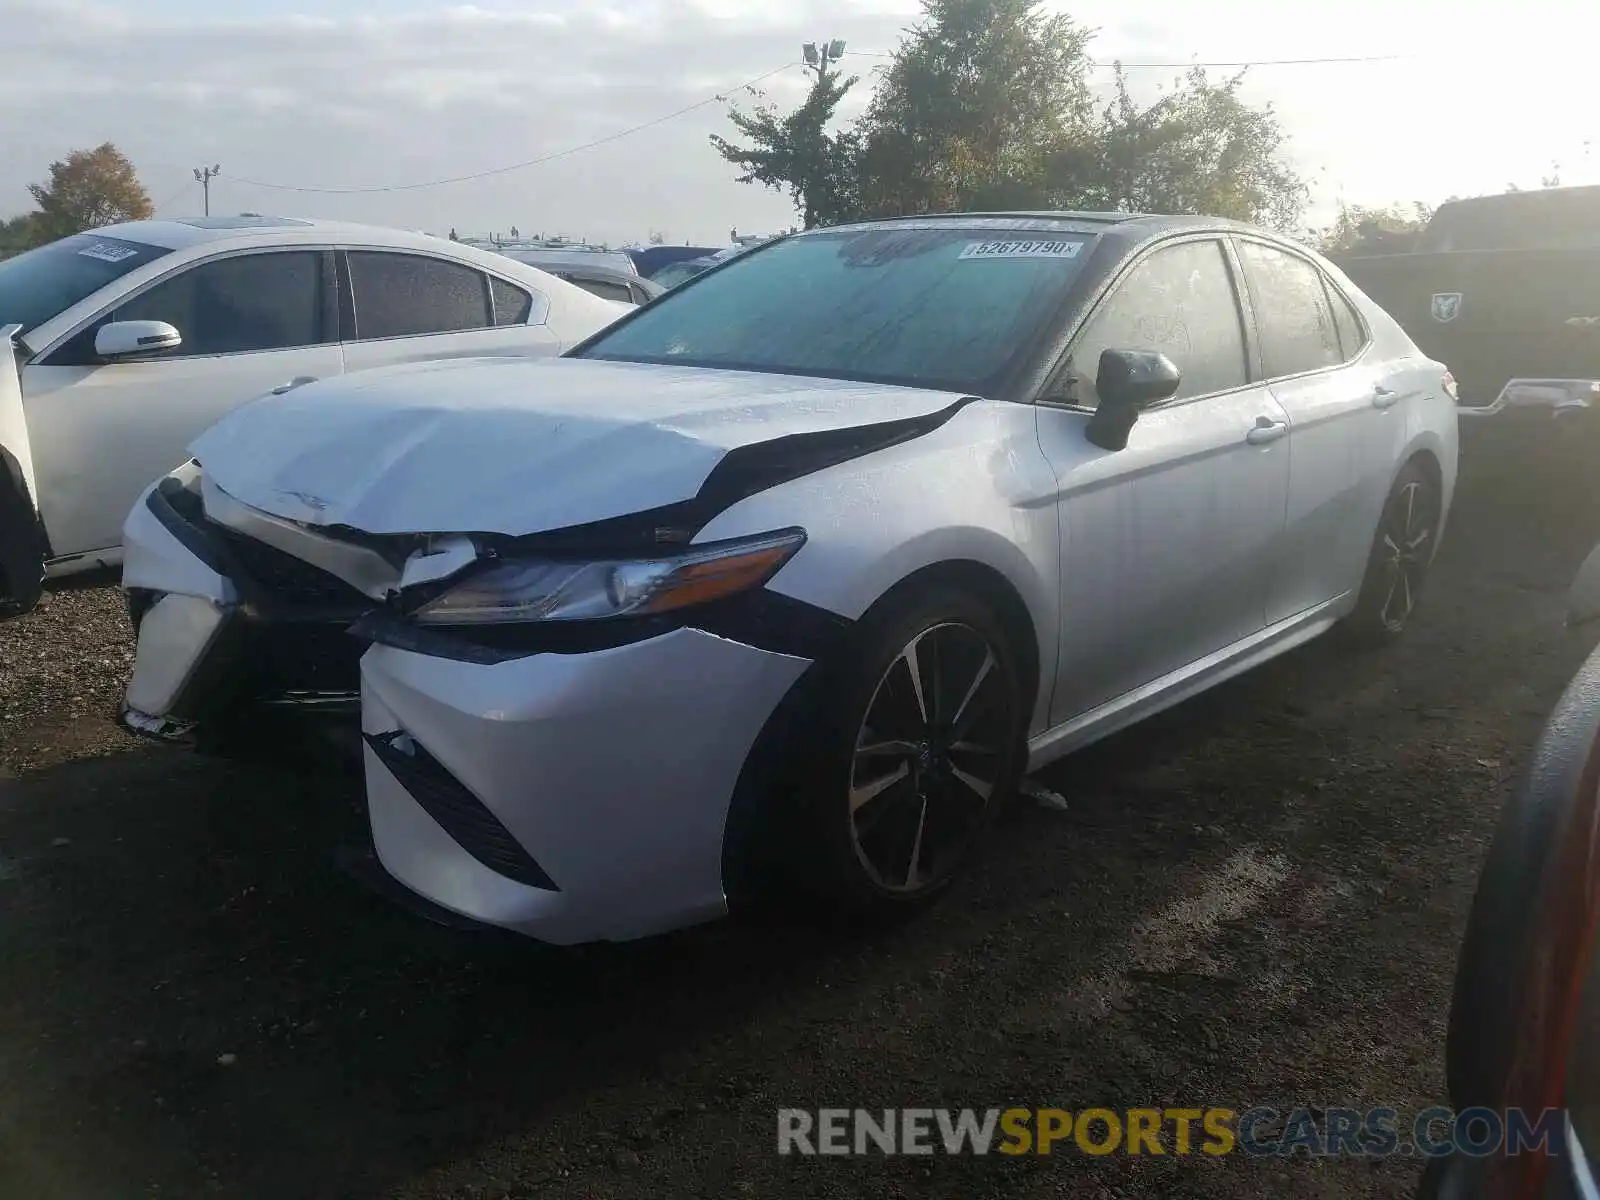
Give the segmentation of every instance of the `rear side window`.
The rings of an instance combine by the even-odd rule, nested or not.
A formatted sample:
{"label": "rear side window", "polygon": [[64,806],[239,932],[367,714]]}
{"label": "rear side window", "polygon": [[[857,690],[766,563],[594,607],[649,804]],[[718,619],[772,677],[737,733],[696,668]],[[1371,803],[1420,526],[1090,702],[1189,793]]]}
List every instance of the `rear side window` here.
{"label": "rear side window", "polygon": [[527,322],[531,311],[532,299],[528,293],[512,284],[497,277],[489,276],[494,310],[494,324],[498,326],[521,325]]}
{"label": "rear side window", "polygon": [[1264,373],[1269,378],[1277,378],[1337,365],[1344,360],[1321,272],[1304,258],[1256,242],[1241,241],[1238,246],[1254,301],[1255,315],[1260,336]]}
{"label": "rear side window", "polygon": [[321,253],[317,251],[287,251],[239,255],[205,262],[155,286],[117,307],[111,319],[166,321],[182,334],[182,346],[166,357],[186,357],[294,348],[317,344],[323,341]]}
{"label": "rear side window", "polygon": [[1363,324],[1352,303],[1331,281],[1327,281],[1327,290],[1332,306],[1335,324],[1339,339],[1343,358],[1348,360],[1354,357],[1365,343],[1366,337]]}
{"label": "rear side window", "polygon": [[1185,399],[1242,386],[1248,381],[1243,329],[1232,278],[1220,242],[1196,240],[1156,251],[1137,265],[1094,312],[1074,346],[1070,363],[1074,404],[1096,407],[1095,379],[1101,353],[1106,350],[1151,350],[1166,354],[1180,370],[1182,381],[1174,399]]}
{"label": "rear side window", "polygon": [[349,251],[348,256],[357,338],[362,340],[453,332],[491,327],[488,277],[475,269],[425,256],[385,252]]}

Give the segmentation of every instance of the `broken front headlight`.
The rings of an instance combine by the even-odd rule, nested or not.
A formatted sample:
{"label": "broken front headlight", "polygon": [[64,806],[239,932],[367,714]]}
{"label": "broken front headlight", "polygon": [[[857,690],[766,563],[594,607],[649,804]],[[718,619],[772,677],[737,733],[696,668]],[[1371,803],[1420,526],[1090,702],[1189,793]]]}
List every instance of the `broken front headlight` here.
{"label": "broken front headlight", "polygon": [[800,548],[807,538],[801,529],[787,530],[699,546],[677,555],[648,559],[583,561],[508,559],[470,576],[414,613],[414,620],[424,624],[453,625],[589,620],[658,614],[720,599],[764,585]]}

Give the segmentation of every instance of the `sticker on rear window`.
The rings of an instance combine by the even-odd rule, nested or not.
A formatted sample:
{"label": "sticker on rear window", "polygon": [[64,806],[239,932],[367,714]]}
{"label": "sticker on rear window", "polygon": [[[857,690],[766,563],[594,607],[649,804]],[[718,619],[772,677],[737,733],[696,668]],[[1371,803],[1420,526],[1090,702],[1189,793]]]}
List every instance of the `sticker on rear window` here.
{"label": "sticker on rear window", "polygon": [[108,243],[97,242],[78,251],[79,256],[88,257],[110,263],[119,263],[140,253],[136,248]]}
{"label": "sticker on rear window", "polygon": [[961,260],[999,258],[1041,258],[1070,259],[1076,257],[1083,245],[1082,241],[1046,240],[993,240],[970,242],[957,257]]}

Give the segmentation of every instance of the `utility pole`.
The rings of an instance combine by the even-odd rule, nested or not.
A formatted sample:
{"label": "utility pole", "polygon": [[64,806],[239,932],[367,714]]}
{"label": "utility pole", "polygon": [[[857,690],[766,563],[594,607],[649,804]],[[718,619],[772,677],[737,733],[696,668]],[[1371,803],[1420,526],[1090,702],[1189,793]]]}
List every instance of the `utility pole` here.
{"label": "utility pole", "polygon": [[818,43],[805,43],[802,48],[805,68],[816,72],[819,84],[825,76],[830,64],[837,64],[845,54],[846,44],[844,40],[835,39]]}
{"label": "utility pole", "polygon": [[194,177],[196,181],[202,183],[204,199],[204,214],[209,217],[209,184],[211,180],[220,174],[220,167],[216,165],[194,169]]}

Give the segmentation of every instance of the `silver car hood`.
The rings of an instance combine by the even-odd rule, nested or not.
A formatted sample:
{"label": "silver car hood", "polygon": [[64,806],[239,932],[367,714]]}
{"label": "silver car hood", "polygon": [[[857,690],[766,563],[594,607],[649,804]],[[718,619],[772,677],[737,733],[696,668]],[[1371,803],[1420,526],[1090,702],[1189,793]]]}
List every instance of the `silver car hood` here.
{"label": "silver car hood", "polygon": [[190,445],[208,478],[241,503],[303,525],[351,528],[373,534],[473,532],[517,536],[582,525],[691,499],[729,452],[783,438],[932,417],[963,402],[957,393],[789,376],[556,358],[498,358],[424,363],[365,371],[258,399],[233,411]]}

